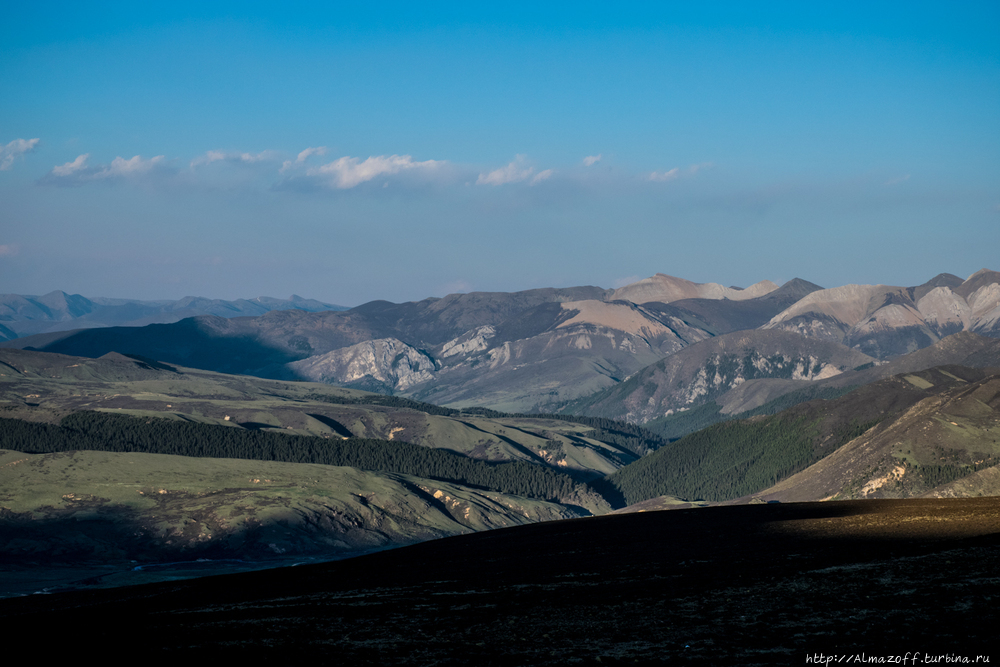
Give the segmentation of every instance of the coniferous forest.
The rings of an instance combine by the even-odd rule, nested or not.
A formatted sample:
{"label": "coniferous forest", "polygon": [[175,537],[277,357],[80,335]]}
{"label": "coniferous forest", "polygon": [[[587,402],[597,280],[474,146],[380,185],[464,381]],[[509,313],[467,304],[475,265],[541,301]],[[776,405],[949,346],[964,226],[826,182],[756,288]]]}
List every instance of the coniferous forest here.
{"label": "coniferous forest", "polygon": [[0,418],[0,448],[38,454],[77,450],[150,453],[197,457],[229,458],[353,467],[366,470],[404,474],[450,482],[537,499],[553,500],[588,491],[587,487],[566,474],[541,466],[521,461],[496,463],[473,459],[446,450],[424,447],[404,442],[357,438],[341,440],[279,433],[192,422],[88,412],[71,413],[57,425]]}

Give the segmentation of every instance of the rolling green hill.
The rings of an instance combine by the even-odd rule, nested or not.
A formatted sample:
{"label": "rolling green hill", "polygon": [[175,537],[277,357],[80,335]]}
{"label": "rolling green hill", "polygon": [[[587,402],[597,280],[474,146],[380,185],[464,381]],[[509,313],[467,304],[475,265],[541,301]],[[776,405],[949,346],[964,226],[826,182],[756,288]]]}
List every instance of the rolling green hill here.
{"label": "rolling green hill", "polygon": [[[0,570],[3,574],[0,596],[35,592],[43,586],[109,586],[294,563],[308,557],[330,559],[447,536],[500,527],[586,515],[583,509],[435,480],[338,466],[176,456],[158,454],[74,451],[42,455],[0,449]],[[180,561],[179,565],[134,572],[136,566],[149,566]],[[193,571],[183,564],[211,558]]]}
{"label": "rolling green hill", "polygon": [[[476,411],[465,413],[397,397],[388,397],[316,383],[283,382],[197,370],[115,354],[93,359],[19,350],[0,350],[0,399],[8,417],[53,423],[81,409],[192,421],[240,429],[332,438],[351,437],[403,441],[429,448],[442,449],[488,461],[526,461],[573,474],[582,479],[597,478],[634,460],[645,450],[609,431],[595,438],[595,427],[562,419],[544,419],[513,415],[492,418]],[[658,447],[661,440],[648,434],[650,448]],[[625,430],[636,436],[636,428],[622,425]]]}

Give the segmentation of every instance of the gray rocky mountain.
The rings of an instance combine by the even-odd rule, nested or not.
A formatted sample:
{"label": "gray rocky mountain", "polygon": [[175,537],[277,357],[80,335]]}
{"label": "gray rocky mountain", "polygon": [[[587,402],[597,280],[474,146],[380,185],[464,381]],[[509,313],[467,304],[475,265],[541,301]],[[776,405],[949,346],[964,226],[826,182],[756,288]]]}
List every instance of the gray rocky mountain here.
{"label": "gray rocky mountain", "polygon": [[750,330],[730,333],[693,344],[657,362],[610,389],[569,405],[570,412],[611,418],[640,423],[667,416],[719,400],[729,392],[755,380],[767,379],[779,381],[789,391],[818,380],[832,377],[874,361],[871,357],[833,341],[806,338],[794,332],[762,330]]}
{"label": "gray rocky mountain", "polygon": [[[646,425],[671,437],[678,437],[709,425],[751,411],[764,411],[769,414],[796,404],[817,398],[836,397],[855,387],[868,385],[895,375],[919,372],[935,366],[959,366],[978,369],[1000,368],[1000,339],[981,336],[970,332],[961,332],[947,337],[931,346],[886,362],[873,361],[823,377],[815,375],[810,378],[788,376],[787,370],[775,365],[769,374],[760,370],[733,373],[731,363],[729,372],[718,374],[715,388],[690,401],[692,393],[676,392],[672,395],[658,386],[665,382],[659,368],[672,359],[668,358],[636,375],[644,381],[633,380],[572,405],[571,409],[576,413],[607,416],[628,414],[627,406],[641,403],[658,392],[671,398],[675,402],[665,401],[665,416],[674,404],[684,405],[686,409],[668,413],[674,417],[657,418]],[[674,356],[693,357],[688,363],[696,368],[696,354],[705,351],[703,371],[716,366],[718,357],[710,346],[693,346]],[[708,342],[722,342],[728,337],[724,336]],[[795,350],[794,346],[783,349]]]}

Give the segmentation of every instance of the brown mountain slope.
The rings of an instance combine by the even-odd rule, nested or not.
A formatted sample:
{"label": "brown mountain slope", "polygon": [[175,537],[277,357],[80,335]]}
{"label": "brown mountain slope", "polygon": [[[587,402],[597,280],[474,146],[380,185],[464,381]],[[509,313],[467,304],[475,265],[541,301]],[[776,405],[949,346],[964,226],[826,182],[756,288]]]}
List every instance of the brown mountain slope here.
{"label": "brown mountain slope", "polygon": [[[511,411],[538,411],[605,387],[691,342],[711,335],[675,315],[652,312],[626,302],[604,303],[604,291],[595,287],[503,294],[476,293],[407,304],[372,303],[343,313],[274,312],[258,318],[198,318],[171,325],[86,331],[38,344],[46,351],[94,357],[114,350],[192,367],[284,379],[302,379],[402,393],[437,403],[467,406],[481,405]],[[29,338],[16,341],[21,346],[36,342]]]}
{"label": "brown mountain slope", "polygon": [[1000,338],[1000,273],[983,269],[957,285],[955,276],[943,273],[921,286],[908,288],[882,285],[849,285],[813,292],[771,319],[763,328],[795,331],[807,336],[842,342],[880,359],[891,358],[929,346],[944,336],[961,331],[971,331]]}
{"label": "brown mountain slope", "polygon": [[611,298],[617,300],[625,300],[639,304],[650,302],[668,303],[682,299],[698,298],[740,300],[756,298],[764,295],[778,288],[776,284],[767,280],[759,282],[746,289],[728,287],[715,283],[697,283],[684,279],[659,273],[649,278],[643,279],[615,290]]}
{"label": "brown mountain slope", "polygon": [[703,323],[706,329],[717,335],[740,330],[753,329],[764,325],[773,317],[798,301],[811,292],[823,289],[819,286],[800,279],[793,279],[775,290],[756,298],[741,300],[696,298],[678,300],[663,306],[653,303],[643,304],[649,309],[671,310],[686,320]]}

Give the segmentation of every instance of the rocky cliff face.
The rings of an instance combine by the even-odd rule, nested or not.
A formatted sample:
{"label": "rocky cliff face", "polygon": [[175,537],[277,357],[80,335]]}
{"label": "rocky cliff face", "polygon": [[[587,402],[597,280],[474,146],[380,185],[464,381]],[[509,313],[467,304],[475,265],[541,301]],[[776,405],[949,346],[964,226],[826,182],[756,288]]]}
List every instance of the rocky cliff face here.
{"label": "rocky cliff face", "polygon": [[367,377],[394,389],[403,390],[432,378],[437,366],[434,360],[427,354],[394,338],[368,341],[288,364],[289,368],[299,375],[310,380],[335,384],[351,384]]}
{"label": "rocky cliff face", "polygon": [[759,330],[732,333],[709,339],[689,346],[659,361],[620,384],[575,406],[582,413],[642,423],[706,403],[747,382],[764,378],[813,381],[831,377],[873,361],[871,357],[836,342],[809,339],[792,332]]}

